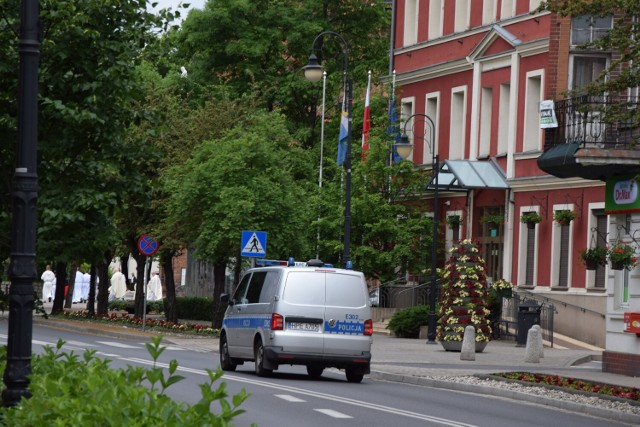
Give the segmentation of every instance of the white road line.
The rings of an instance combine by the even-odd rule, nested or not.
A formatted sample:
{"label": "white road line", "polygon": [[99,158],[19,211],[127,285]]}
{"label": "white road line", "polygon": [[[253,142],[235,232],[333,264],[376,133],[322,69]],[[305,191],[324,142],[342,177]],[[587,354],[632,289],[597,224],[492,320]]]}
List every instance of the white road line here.
{"label": "white road line", "polygon": [[134,349],[138,349],[141,347],[139,346],[134,346],[117,342],[105,341],[97,341],[98,343],[113,347],[122,348]]}
{"label": "white road line", "polygon": [[296,403],[307,402],[304,400],[291,395],[287,395],[277,394],[275,396],[279,398],[289,402]]}
{"label": "white road line", "polygon": [[[242,383],[247,383],[267,388],[276,389],[280,391],[287,391],[343,404],[357,406],[369,409],[421,420],[438,423],[445,426],[454,427],[478,427],[476,425],[414,412],[388,406],[380,405],[348,398],[285,385],[272,383],[260,380],[240,377],[231,374],[225,373],[221,381],[234,381]],[[147,365],[154,365],[154,361],[137,358],[121,358],[120,360]],[[205,376],[209,376],[205,370],[181,367],[179,366],[177,370]],[[169,364],[156,362],[154,366],[168,368]]]}
{"label": "white road line", "polygon": [[352,418],[354,417],[339,412],[334,410],[328,409],[313,409],[316,411],[324,414],[329,416],[333,418],[348,419]]}
{"label": "white road line", "polygon": [[[68,345],[83,347],[97,347],[96,345],[92,344],[90,344],[78,341],[65,341],[65,347],[68,343]],[[63,348],[65,348],[64,345]]]}

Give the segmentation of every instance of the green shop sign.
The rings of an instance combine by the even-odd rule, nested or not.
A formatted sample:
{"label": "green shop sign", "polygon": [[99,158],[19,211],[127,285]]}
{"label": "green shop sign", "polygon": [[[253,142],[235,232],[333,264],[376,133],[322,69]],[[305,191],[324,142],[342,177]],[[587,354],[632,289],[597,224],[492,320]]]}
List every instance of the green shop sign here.
{"label": "green shop sign", "polygon": [[636,212],[640,212],[640,199],[638,191],[638,183],[633,175],[628,176],[621,176],[610,178],[606,181],[605,212],[610,214]]}

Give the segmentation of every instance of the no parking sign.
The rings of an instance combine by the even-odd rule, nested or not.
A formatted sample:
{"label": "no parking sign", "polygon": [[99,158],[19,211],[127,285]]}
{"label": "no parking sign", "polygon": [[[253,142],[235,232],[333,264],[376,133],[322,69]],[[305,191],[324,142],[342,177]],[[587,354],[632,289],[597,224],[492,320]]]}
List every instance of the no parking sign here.
{"label": "no parking sign", "polygon": [[158,242],[154,238],[147,234],[143,234],[138,241],[138,248],[140,253],[145,256],[152,256],[158,251],[159,247]]}

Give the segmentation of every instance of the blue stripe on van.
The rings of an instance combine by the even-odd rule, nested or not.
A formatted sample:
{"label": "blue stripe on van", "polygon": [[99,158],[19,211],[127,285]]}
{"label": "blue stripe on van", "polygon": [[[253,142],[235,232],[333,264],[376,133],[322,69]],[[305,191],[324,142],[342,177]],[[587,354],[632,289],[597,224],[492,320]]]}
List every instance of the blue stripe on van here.
{"label": "blue stripe on van", "polygon": [[364,334],[364,322],[359,322],[337,321],[332,327],[329,322],[325,321],[324,327],[326,331],[324,332],[337,334],[360,335]]}
{"label": "blue stripe on van", "polygon": [[243,317],[241,318],[230,318],[224,319],[224,326],[228,328],[249,328],[253,329],[257,328],[270,329],[271,325],[271,317]]}

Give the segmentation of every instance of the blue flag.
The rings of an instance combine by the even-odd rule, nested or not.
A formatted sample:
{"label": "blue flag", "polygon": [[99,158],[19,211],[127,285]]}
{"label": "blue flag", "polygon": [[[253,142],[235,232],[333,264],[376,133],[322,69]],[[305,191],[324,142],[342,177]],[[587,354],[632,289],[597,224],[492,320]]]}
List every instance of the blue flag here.
{"label": "blue flag", "polygon": [[[397,108],[395,103],[392,98],[389,103],[389,126],[387,130],[388,135],[394,140],[394,144],[398,144],[400,141],[400,135],[399,131],[397,127],[398,118],[397,113]],[[395,146],[392,146],[391,159],[392,163],[397,163],[403,159],[398,154]]]}
{"label": "blue flag", "polygon": [[339,135],[337,162],[338,166],[342,166],[344,163],[346,158],[348,133],[348,119],[349,121],[348,113],[345,108],[346,106],[344,101],[343,101],[341,117]]}

